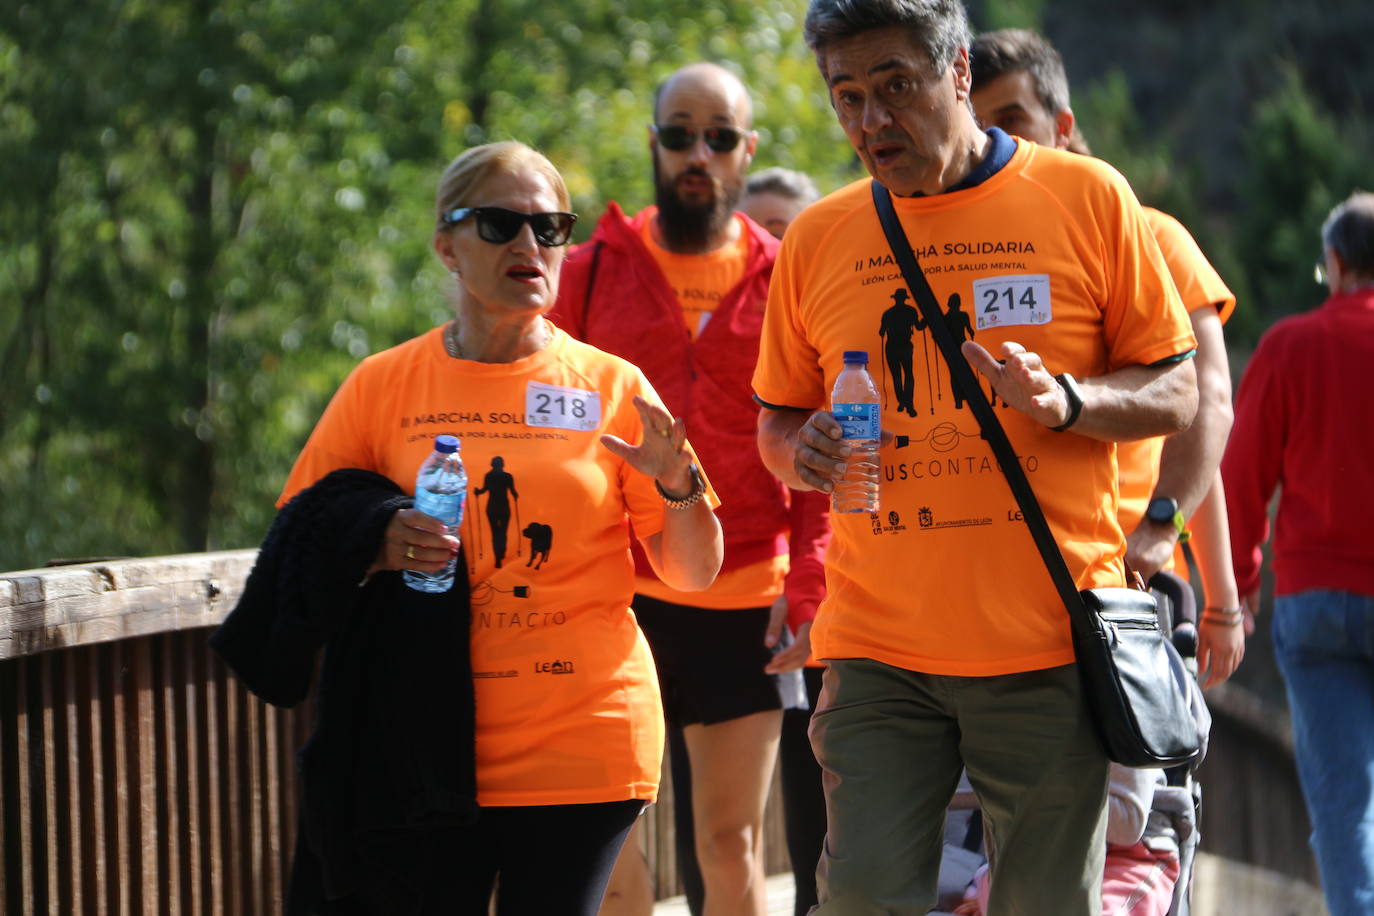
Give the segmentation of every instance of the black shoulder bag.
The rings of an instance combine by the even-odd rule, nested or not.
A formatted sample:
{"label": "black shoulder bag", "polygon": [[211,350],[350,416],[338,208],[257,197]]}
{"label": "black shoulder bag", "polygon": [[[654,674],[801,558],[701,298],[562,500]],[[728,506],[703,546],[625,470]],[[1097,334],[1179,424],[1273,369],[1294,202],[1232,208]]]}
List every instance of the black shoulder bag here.
{"label": "black shoulder bag", "polygon": [[1199,734],[1189,706],[1189,674],[1175,648],[1160,629],[1155,600],[1148,592],[1123,587],[1078,590],[1014,451],[973,370],[962,355],[901,226],[887,189],[875,181],[871,188],[878,215],[892,252],[937,344],[1004,473],[1056,589],[1067,610],[1083,688],[1100,737],[1111,760],[1129,767],[1169,767],[1189,762],[1199,754]]}

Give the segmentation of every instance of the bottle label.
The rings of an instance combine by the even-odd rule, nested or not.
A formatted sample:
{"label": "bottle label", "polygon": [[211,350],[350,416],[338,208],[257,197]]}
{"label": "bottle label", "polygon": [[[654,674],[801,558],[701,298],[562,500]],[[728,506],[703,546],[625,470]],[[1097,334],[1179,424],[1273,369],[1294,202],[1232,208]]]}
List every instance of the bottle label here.
{"label": "bottle label", "polygon": [[849,440],[877,440],[880,436],[880,428],[879,405],[872,403],[837,403],[833,405],[832,414],[842,427],[842,438]]}
{"label": "bottle label", "polygon": [[421,488],[415,495],[414,508],[423,513],[441,521],[449,527],[456,527],[461,521],[462,512],[466,497],[466,490],[451,494],[435,493]]}

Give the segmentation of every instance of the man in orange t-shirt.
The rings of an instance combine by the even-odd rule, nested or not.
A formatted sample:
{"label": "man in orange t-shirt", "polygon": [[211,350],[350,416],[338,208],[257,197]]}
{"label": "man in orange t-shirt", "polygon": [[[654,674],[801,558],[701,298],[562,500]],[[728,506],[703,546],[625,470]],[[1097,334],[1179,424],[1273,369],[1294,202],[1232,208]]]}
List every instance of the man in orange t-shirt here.
{"label": "man in orange t-shirt", "polygon": [[[1143,210],[1188,313],[1198,345],[1196,356],[1199,394],[1198,414],[1189,429],[1168,438],[1159,437],[1119,444],[1120,522],[1128,536],[1126,561],[1149,582],[1159,573],[1187,578],[1187,565],[1182,556],[1182,543],[1190,537],[1201,575],[1206,607],[1199,623],[1198,661],[1208,687],[1225,681],[1240,663],[1244,650],[1239,597],[1231,564],[1224,495],[1219,466],[1232,421],[1231,380],[1222,327],[1235,309],[1236,299],[1185,228],[1175,218],[1148,206]],[[980,122],[1042,145],[1089,154],[1069,106],[1069,86],[1060,55],[1045,38],[1029,30],[1007,29],[981,35],[974,41],[972,104]]]}
{"label": "man in orange t-shirt", "polygon": [[[748,91],[729,71],[712,64],[692,64],[672,73],[654,96],[654,121],[649,130],[656,203],[630,219],[612,202],[590,240],[569,254],[552,319],[574,336],[639,365],[673,414],[683,417],[706,473],[720,492],[725,558],[717,582],[704,592],[681,593],[660,582],[645,563],[639,563],[634,610],[653,650],[663,688],[675,788],[679,865],[694,912],[705,905],[745,916],[764,912],[762,834],[764,802],[775,759],[783,707],[805,704],[800,669],[809,654],[808,630],[823,588],[821,555],[826,534],[824,499],[791,492],[763,467],[754,443],[756,416],[750,384],[778,240],[735,209],[757,143]],[[792,624],[796,644],[784,649],[778,639],[785,619]],[[647,883],[639,870],[640,905]],[[623,871],[612,882],[612,894],[619,890]]]}
{"label": "man in orange t-shirt", "polygon": [[[925,913],[934,905],[943,815],[963,767],[980,799],[992,845],[992,906],[1034,913],[1100,914],[1108,762],[1087,713],[1064,608],[976,421],[949,389],[942,358],[934,347],[912,349],[916,416],[886,404],[878,513],[832,515],[833,540],[826,558],[827,593],[812,631],[813,652],[829,665],[811,736],[825,775],[830,824],[818,873],[822,915],[860,912]],[[967,17],[960,3],[915,9],[830,0],[812,0],[804,27],[839,121],[873,179],[885,185],[947,321],[971,319],[961,352],[997,395],[997,412],[1079,587],[1123,586],[1125,539],[1117,520],[1116,440],[1175,432],[1190,423],[1196,408],[1193,335],[1154,238],[1126,181],[1107,165],[980,130],[971,115]],[[788,484],[831,492],[847,453],[827,398],[847,349],[881,350],[881,316],[905,282],[895,266],[865,179],[812,204],[789,228],[774,272],[754,388],[762,404],[758,442],[766,464]],[[879,365],[876,379],[889,391],[887,369]]]}

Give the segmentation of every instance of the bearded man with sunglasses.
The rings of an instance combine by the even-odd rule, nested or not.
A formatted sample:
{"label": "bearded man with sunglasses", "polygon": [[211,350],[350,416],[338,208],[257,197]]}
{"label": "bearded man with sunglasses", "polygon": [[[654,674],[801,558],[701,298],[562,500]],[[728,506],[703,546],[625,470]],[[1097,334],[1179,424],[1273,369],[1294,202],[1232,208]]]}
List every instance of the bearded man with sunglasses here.
{"label": "bearded man with sunglasses", "polygon": [[[757,143],[748,91],[732,73],[714,64],[698,63],[675,71],[658,89],[648,134],[656,203],[630,219],[612,202],[590,240],[573,251],[566,262],[559,301],[551,317],[572,335],[639,365],[674,414],[683,417],[702,463],[723,501],[719,516],[726,541],[724,568],[712,589],[688,595],[667,586],[640,560],[634,608],[657,661],[674,756],[679,859],[694,913],[747,914],[765,913],[761,834],[764,803],[778,744],[783,707],[805,702],[799,670],[810,652],[807,632],[823,589],[822,564],[826,504],[817,494],[794,495],[764,468],[753,441],[757,412],[750,386],[777,242],[765,229],[735,211]],[[783,648],[785,618],[797,638]]]}

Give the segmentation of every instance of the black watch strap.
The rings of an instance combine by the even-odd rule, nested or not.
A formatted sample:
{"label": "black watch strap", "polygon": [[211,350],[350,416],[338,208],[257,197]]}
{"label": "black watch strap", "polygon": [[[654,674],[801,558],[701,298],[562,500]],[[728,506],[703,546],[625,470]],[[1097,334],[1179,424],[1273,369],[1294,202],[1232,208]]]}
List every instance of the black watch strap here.
{"label": "black watch strap", "polygon": [[1078,420],[1084,405],[1082,393],[1075,378],[1070,373],[1062,373],[1053,377],[1065,393],[1069,407],[1069,412],[1065,421],[1057,426],[1049,427],[1051,431],[1060,432],[1066,431]]}

